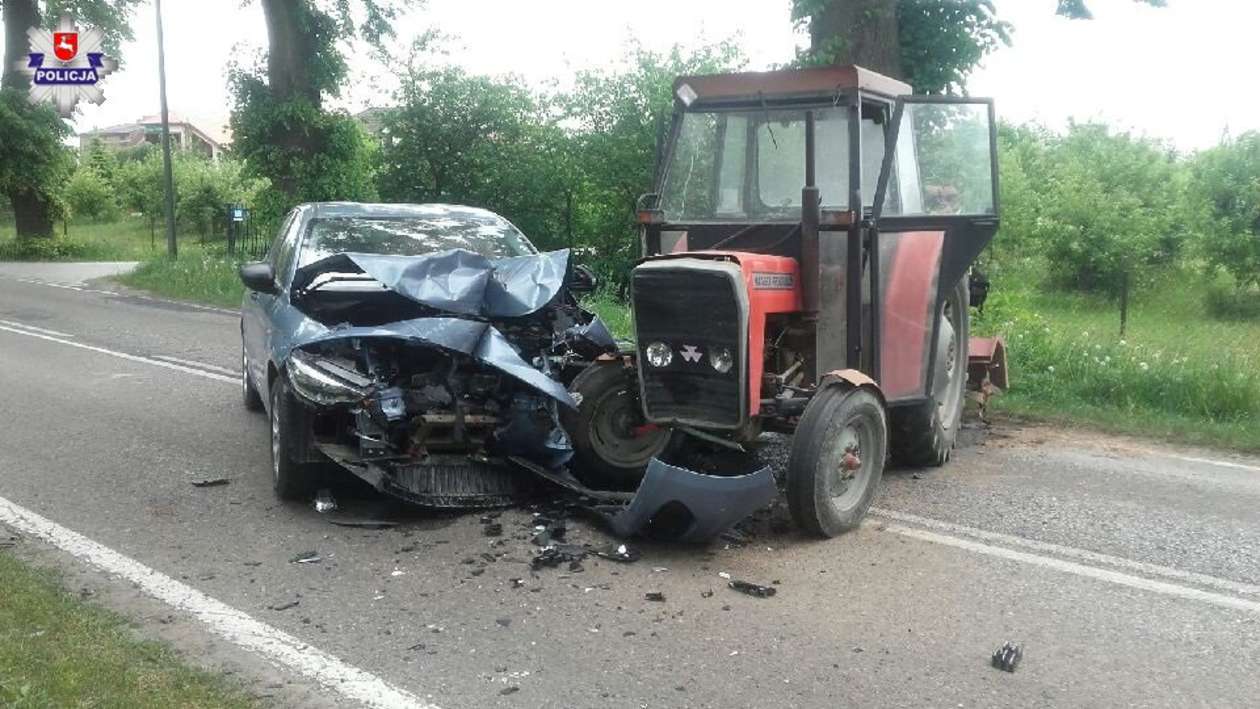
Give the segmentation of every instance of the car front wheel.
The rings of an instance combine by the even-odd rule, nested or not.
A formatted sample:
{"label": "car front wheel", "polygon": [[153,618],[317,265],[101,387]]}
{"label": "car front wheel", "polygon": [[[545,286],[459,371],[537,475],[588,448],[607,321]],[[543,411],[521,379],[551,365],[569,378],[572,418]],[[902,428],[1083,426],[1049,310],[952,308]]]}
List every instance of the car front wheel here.
{"label": "car front wheel", "polygon": [[295,399],[289,388],[288,382],[284,375],[280,373],[271,387],[270,432],[273,486],[276,496],[287,501],[308,498],[318,485],[319,466],[300,463],[295,460],[293,452],[295,426],[302,423],[297,409],[300,405]]}

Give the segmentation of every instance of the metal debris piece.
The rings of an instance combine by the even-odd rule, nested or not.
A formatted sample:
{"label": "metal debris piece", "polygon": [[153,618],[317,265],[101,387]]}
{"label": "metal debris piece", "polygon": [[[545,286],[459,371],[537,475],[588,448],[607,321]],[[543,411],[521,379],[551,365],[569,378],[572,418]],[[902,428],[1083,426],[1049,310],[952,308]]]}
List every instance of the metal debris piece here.
{"label": "metal debris piece", "polygon": [[703,591],[700,594],[702,598],[709,598],[714,595],[714,591],[710,588],[709,590]]}
{"label": "metal debris piece", "polygon": [[195,487],[200,488],[220,486],[224,486],[229,484],[230,480],[226,478],[214,478],[212,479],[206,479],[191,481],[191,485]]}
{"label": "metal debris piece", "polygon": [[290,559],[290,563],[308,564],[319,563],[323,560],[317,551],[312,550],[312,551],[303,552],[296,555]]}
{"label": "metal debris piece", "polygon": [[393,521],[374,519],[344,518],[330,518],[328,521],[332,524],[339,526],[369,529],[384,529],[396,527],[398,523]]}
{"label": "metal debris piece", "polygon": [[665,595],[661,592],[649,592],[645,594],[645,600],[657,602],[665,602]]}
{"label": "metal debris piece", "polygon": [[520,691],[520,687],[516,686],[510,686],[500,691],[499,694],[503,696],[507,696],[515,693]]}
{"label": "metal debris piece", "polygon": [[598,557],[622,563],[631,563],[637,561],[640,557],[640,552],[636,549],[625,544],[617,544],[595,549],[592,552]]}
{"label": "metal debris piece", "polygon": [[1023,652],[1021,646],[1015,642],[1008,641],[992,654],[991,665],[996,668],[1004,671],[1013,673],[1021,660]]}
{"label": "metal debris piece", "polygon": [[503,533],[503,528],[502,523],[487,523],[483,528],[483,535],[489,537],[500,537]]}
{"label": "metal debris piece", "polygon": [[512,621],[511,618],[504,617],[496,619],[496,624],[502,627],[506,628],[510,626]]}
{"label": "metal debris piece", "polygon": [[736,579],[733,579],[728,582],[729,587],[744,594],[761,598],[768,598],[774,596],[778,590],[771,586],[764,586]]}
{"label": "metal debris piece", "polygon": [[278,604],[274,604],[268,607],[274,611],[284,611],[296,607],[301,603],[297,599],[286,603]]}
{"label": "metal debris piece", "polygon": [[525,586],[524,580],[521,578],[510,578],[509,581],[513,589],[521,588]]}
{"label": "metal debris piece", "polygon": [[538,570],[544,568],[556,568],[562,563],[580,562],[586,557],[587,552],[582,546],[567,544],[556,544],[543,548],[531,561],[532,570]]}
{"label": "metal debris piece", "polygon": [[333,511],[337,509],[337,504],[331,493],[328,489],[320,489],[317,493],[314,503],[314,508],[321,514]]}

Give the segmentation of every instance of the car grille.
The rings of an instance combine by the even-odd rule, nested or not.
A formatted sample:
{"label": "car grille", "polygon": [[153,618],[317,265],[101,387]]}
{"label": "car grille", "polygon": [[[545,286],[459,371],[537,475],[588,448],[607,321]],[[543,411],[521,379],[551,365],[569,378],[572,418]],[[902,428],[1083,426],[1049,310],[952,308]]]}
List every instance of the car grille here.
{"label": "car grille", "polygon": [[[685,267],[638,267],[631,278],[643,400],[648,418],[655,421],[674,421],[731,428],[738,426],[743,420],[744,322],[736,280],[727,272]],[[672,360],[668,366],[659,368],[649,365],[645,351],[648,344],[663,341],[672,351]],[[710,365],[709,352],[719,348],[728,348],[736,360],[728,373],[719,373]]]}

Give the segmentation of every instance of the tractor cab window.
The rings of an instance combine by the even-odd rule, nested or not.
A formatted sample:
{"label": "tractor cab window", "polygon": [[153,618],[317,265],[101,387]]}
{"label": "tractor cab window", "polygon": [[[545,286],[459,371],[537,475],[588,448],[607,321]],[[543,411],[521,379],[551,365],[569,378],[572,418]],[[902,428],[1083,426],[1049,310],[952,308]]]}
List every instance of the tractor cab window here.
{"label": "tractor cab window", "polygon": [[985,102],[915,102],[907,100],[901,115],[895,156],[891,162],[891,174],[882,214],[890,216],[995,215],[995,202],[989,104]]}
{"label": "tractor cab window", "polygon": [[[700,221],[797,221],[800,217],[800,202],[805,172],[805,109],[760,109],[685,113],[667,159],[667,170],[661,190],[661,205],[667,221],[682,223]],[[815,108],[816,176],[823,208],[848,209],[849,159],[849,127],[847,106]],[[871,205],[885,149],[885,122],[882,113],[874,110],[863,118],[863,197]]]}

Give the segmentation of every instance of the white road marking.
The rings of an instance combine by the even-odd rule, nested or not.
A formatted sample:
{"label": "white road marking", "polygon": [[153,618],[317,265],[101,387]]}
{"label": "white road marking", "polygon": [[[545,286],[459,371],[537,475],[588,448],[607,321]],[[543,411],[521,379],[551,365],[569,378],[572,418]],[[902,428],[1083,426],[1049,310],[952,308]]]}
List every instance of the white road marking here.
{"label": "white road marking", "polygon": [[21,532],[46,541],[97,568],[134,584],[147,594],[195,617],[213,632],[236,645],[256,653],[285,668],[296,671],[346,698],[370,707],[389,709],[401,708],[437,709],[435,705],[424,702],[414,695],[314,647],[295,637],[266,624],[191,587],[5,499],[0,496],[0,522]]}
{"label": "white road marking", "polygon": [[1201,463],[1224,467],[1260,472],[1260,466],[1252,465],[1220,460],[1177,455],[1173,454],[1162,454],[1166,457],[1172,458],[1189,462]]}
{"label": "white road marking", "polygon": [[200,368],[238,378],[241,373],[237,370],[197,361],[162,355],[153,355],[153,358],[161,360],[189,366],[196,368]]}
{"label": "white road marking", "polygon": [[3,324],[49,335],[72,339],[73,335],[49,329],[38,327],[23,323],[0,319],[0,324]]}
{"label": "white road marking", "polygon": [[962,549],[985,555],[1021,562],[1123,586],[1210,604],[1218,607],[1260,614],[1260,602],[1235,597],[1171,583],[1099,568],[1061,559],[1039,555],[921,529],[891,524],[885,527],[886,531],[933,543]]}
{"label": "white road marking", "polygon": [[1110,566],[1148,575],[1156,576],[1247,596],[1260,596],[1260,586],[1230,580],[1217,577],[1095,552],[988,531],[887,509],[872,507],[870,511],[873,515],[974,539],[1024,548],[1033,551],[1106,566]]}
{"label": "white road marking", "polygon": [[239,311],[194,303],[145,295],[138,293],[114,291],[90,288],[83,286],[51,282],[28,278],[17,278],[0,276],[0,278],[28,284],[39,285],[87,293],[97,294],[114,297],[125,297],[177,305],[205,311],[235,316],[239,316]]}
{"label": "white road marking", "polygon": [[31,331],[0,325],[0,331],[4,331],[54,342],[123,359],[136,362],[144,363],[235,385],[239,384],[239,378],[235,376],[230,377],[217,373],[151,358],[116,351],[104,348],[71,341],[63,338],[46,335]]}

